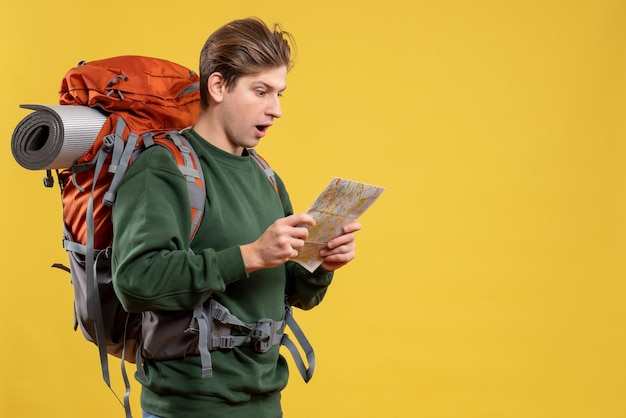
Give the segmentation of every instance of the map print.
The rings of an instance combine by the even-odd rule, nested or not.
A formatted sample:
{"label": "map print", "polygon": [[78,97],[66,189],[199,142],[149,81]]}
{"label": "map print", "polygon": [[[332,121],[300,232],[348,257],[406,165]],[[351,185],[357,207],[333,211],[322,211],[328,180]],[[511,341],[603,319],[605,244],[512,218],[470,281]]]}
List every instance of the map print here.
{"label": "map print", "polygon": [[318,251],[325,247],[327,242],[333,238],[341,235],[343,226],[354,221],[368,209],[383,192],[385,188],[335,177],[309,208],[306,213],[312,216],[316,222],[314,226],[309,228],[309,236],[303,248],[299,250],[299,254],[293,260],[305,267],[308,271],[312,272],[323,263]]}

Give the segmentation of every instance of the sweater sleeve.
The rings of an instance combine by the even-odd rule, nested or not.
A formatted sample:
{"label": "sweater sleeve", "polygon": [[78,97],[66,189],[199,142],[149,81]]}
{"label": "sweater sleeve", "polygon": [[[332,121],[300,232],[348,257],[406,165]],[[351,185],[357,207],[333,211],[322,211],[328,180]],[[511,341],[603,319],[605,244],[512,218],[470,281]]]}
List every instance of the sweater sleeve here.
{"label": "sweater sleeve", "polygon": [[310,309],[318,305],[322,301],[333,278],[333,272],[328,272],[320,267],[310,274],[303,266],[291,261],[286,264],[287,278],[286,294],[290,305],[306,310]]}
{"label": "sweater sleeve", "polygon": [[223,291],[227,284],[247,276],[239,247],[235,246],[218,251],[207,249],[196,255],[189,252],[190,211],[187,187],[184,179],[172,157],[166,149],[156,146],[143,152],[130,167],[119,187],[112,218],[114,231],[114,238],[112,254],[112,267],[114,288],[125,309],[131,313],[149,310],[189,310],[206,300],[212,293]]}

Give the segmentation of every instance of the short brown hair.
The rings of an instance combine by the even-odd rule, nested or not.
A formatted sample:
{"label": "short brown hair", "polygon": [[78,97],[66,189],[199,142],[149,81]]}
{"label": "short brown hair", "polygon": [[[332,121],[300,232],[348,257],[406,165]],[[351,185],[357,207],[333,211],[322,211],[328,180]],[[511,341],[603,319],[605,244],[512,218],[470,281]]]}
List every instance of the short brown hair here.
{"label": "short brown hair", "polygon": [[293,65],[290,46],[295,47],[294,39],[290,33],[282,30],[279,24],[275,24],[272,31],[262,20],[255,17],[252,17],[233,21],[219,28],[208,38],[201,51],[200,60],[201,104],[204,110],[209,106],[209,100],[207,88],[209,76],[218,71],[224,78],[227,88],[234,88],[239,78],[268,68],[286,66],[289,71]]}

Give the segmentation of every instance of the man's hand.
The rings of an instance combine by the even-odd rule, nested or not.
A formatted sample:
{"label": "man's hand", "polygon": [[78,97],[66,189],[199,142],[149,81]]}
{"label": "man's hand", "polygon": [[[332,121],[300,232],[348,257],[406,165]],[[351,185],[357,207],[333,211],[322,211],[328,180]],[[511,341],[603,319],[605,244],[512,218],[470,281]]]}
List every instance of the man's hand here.
{"label": "man's hand", "polygon": [[288,216],[277,220],[271,225],[266,230],[257,240],[249,244],[245,244],[240,247],[245,267],[248,273],[261,269],[274,267],[288,261],[289,259],[297,256],[299,250],[304,246],[305,240],[308,236],[308,230],[306,227],[297,225],[307,225],[312,226],[316,223],[310,215],[302,213]]}
{"label": "man's hand", "polygon": [[355,233],[363,228],[359,222],[354,222],[343,226],[343,234],[329,241],[326,248],[320,250],[320,254],[323,260],[322,267],[328,271],[333,271],[345,265],[349,262],[354,259],[356,247],[355,238]]}

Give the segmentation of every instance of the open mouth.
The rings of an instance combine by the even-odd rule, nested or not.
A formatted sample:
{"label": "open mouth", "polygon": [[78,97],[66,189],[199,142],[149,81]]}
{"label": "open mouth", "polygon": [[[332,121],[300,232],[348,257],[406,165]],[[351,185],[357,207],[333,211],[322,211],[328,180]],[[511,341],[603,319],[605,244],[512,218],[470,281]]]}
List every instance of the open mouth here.
{"label": "open mouth", "polygon": [[265,136],[265,135],[267,131],[271,125],[256,125],[256,128],[259,133],[261,136]]}

